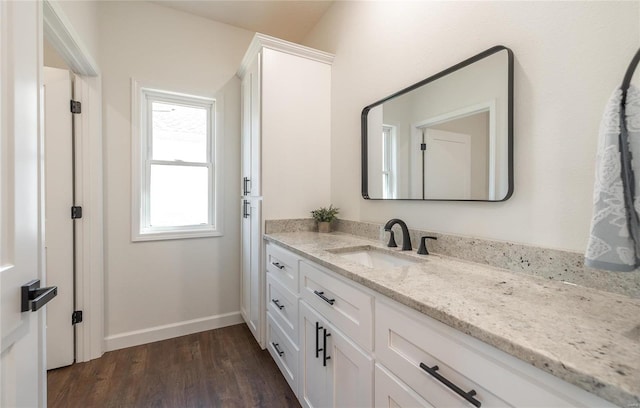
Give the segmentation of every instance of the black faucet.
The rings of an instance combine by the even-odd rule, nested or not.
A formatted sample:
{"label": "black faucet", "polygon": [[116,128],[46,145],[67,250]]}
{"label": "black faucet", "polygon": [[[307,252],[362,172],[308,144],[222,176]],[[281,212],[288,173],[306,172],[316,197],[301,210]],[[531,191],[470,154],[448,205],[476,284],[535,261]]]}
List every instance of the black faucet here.
{"label": "black faucet", "polygon": [[396,223],[401,226],[403,237],[402,244],[402,250],[412,250],[411,241],[409,233],[408,228],[405,222],[399,219],[391,219],[385,224],[384,229],[385,231],[389,231],[391,234],[389,242],[387,247],[396,247],[396,245],[392,228]]}

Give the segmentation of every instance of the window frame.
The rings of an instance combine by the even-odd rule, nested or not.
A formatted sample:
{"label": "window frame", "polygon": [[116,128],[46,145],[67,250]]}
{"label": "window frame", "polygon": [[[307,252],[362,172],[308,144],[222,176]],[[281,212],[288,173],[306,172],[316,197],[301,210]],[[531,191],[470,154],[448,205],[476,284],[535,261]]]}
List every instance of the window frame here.
{"label": "window frame", "polygon": [[[165,90],[159,87],[146,85],[132,78],[132,185],[131,238],[132,242],[223,236],[221,191],[223,191],[222,178],[222,101],[221,97],[207,97]],[[204,225],[167,226],[155,227],[150,225],[150,185],[151,166],[155,165],[208,167],[208,223]],[[152,150],[152,118],[150,114],[153,102],[162,102],[208,109],[207,162],[191,162],[163,160],[153,160],[151,156]]]}
{"label": "window frame", "polygon": [[397,138],[397,127],[393,125],[382,124],[382,155],[381,162],[382,166],[381,170],[382,180],[382,193],[383,199],[397,199],[397,168],[396,164]]}

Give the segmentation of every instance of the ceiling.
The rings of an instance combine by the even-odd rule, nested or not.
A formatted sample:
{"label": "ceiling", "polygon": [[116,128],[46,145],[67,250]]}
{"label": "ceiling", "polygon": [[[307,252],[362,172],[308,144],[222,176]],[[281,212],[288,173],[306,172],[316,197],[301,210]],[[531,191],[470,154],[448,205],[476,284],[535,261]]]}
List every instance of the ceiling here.
{"label": "ceiling", "polygon": [[284,1],[254,0],[247,1],[243,0],[229,1],[210,0],[206,1],[178,0],[158,0],[150,2],[203,17],[209,19],[242,28],[251,31],[258,32],[294,42],[302,41],[333,3],[333,1],[313,1],[288,0]]}

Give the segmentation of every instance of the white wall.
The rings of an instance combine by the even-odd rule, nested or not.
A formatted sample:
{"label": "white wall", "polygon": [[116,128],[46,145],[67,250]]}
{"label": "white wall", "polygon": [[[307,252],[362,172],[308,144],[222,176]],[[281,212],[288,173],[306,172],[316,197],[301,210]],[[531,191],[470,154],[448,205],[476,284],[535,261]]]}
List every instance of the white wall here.
{"label": "white wall", "polygon": [[[332,203],[341,208],[341,218],[380,222],[396,217],[404,219],[410,227],[442,232],[532,244],[547,247],[580,251],[585,250],[590,222],[597,132],[603,108],[612,91],[621,81],[628,64],[639,44],[639,2],[347,2],[335,3],[305,40],[306,45],[337,54],[332,69]],[[390,94],[497,44],[502,44],[512,49],[515,55],[515,194],[505,203],[399,202],[364,201],[360,195],[360,115],[362,108]]]}
{"label": "white wall", "polygon": [[95,1],[53,0],[62,10],[68,20],[72,23],[73,29],[78,35],[82,42],[82,45],[92,58],[97,58],[99,51],[98,13],[99,2]]}
{"label": "white wall", "polygon": [[[198,330],[240,319],[239,312],[239,195],[240,85],[235,73],[254,33],[145,2],[101,2],[99,11],[100,49],[99,60],[103,75],[103,109],[105,177],[105,333],[107,350],[182,334],[186,331]],[[130,233],[131,193],[131,99],[130,81],[131,77],[165,89],[211,97],[224,93],[225,128],[224,141],[224,215],[224,237],[131,243]]]}

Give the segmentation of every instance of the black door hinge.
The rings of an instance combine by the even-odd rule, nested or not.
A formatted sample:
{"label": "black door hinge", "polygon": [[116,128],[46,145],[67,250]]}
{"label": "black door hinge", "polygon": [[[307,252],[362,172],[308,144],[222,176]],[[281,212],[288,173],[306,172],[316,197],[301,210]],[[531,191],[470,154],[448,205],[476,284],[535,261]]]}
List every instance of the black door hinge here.
{"label": "black door hinge", "polygon": [[83,312],[79,310],[80,311],[74,311],[72,314],[72,325],[74,325],[82,322],[83,320]]}
{"label": "black door hinge", "polygon": [[426,149],[426,143],[421,143],[420,148],[420,150],[425,151]]}
{"label": "black door hinge", "polygon": [[72,206],[71,209],[71,218],[74,219],[78,219],[82,218],[82,207],[80,206]]}
{"label": "black door hinge", "polygon": [[71,113],[77,114],[81,113],[81,102],[79,101],[70,100],[70,107]]}

